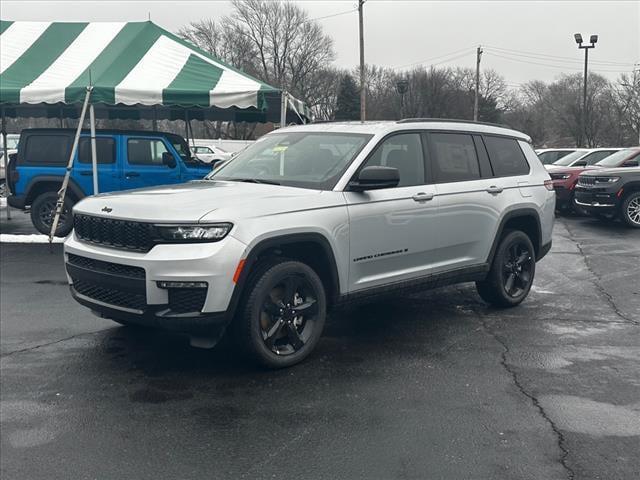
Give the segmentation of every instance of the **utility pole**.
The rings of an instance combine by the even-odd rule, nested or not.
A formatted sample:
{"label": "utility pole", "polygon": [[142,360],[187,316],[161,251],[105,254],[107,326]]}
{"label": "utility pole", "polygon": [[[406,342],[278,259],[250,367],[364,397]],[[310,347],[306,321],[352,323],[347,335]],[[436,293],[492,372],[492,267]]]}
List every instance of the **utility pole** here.
{"label": "utility pole", "polygon": [[366,0],[358,0],[359,24],[359,41],[360,63],[360,118],[361,122],[364,122],[366,118],[366,110],[365,71],[364,46],[363,17],[363,6]]}
{"label": "utility pole", "polygon": [[474,105],[474,109],[473,120],[478,122],[479,102],[480,75],[480,68],[481,56],[483,52],[482,47],[478,45],[476,53],[476,67],[475,88]]}
{"label": "utility pole", "polygon": [[574,37],[579,49],[584,49],[585,51],[584,71],[583,88],[583,103],[581,116],[581,132],[579,146],[580,147],[585,145],[587,137],[587,90],[588,68],[588,53],[589,49],[594,48],[598,40],[598,35],[591,35],[589,40],[592,45],[583,45],[583,39],[580,33],[575,33]]}

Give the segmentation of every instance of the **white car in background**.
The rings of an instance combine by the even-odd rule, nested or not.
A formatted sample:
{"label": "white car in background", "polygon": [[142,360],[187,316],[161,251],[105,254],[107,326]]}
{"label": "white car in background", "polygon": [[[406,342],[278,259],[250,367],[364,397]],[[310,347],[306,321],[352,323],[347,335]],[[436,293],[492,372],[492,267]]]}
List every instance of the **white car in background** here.
{"label": "white car in background", "polygon": [[536,149],[535,151],[543,165],[552,164],[554,163],[563,157],[578,150],[588,151],[587,149],[567,148],[546,148],[544,149]]}
{"label": "white car in background", "polygon": [[208,145],[195,145],[193,148],[193,152],[194,156],[198,158],[202,162],[216,166],[216,164],[227,161],[231,158],[233,154],[224,150],[220,147]]}
{"label": "white car in background", "polygon": [[616,148],[595,148],[586,150],[580,149],[561,158],[552,164],[544,166],[549,170],[553,170],[558,167],[584,167],[594,165],[608,156],[623,149],[616,146]]}

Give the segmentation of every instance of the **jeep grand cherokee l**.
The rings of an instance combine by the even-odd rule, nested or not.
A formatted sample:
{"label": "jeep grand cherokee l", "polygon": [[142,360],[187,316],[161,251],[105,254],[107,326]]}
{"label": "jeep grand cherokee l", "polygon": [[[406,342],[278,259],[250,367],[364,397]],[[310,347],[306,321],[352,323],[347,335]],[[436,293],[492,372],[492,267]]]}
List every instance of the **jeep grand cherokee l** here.
{"label": "jeep grand cherokee l", "polygon": [[369,299],[383,294],[474,281],[481,297],[495,306],[512,307],[523,301],[532,286],[536,263],[550,250],[556,198],[548,175],[532,148],[528,135],[498,126],[451,121],[414,120],[394,122],[313,124],[280,129],[261,138],[206,179],[185,184],[103,195],[84,199],[74,207],[74,230],[65,242],[65,261],[73,298],[98,314],[118,322],[160,327],[190,334],[193,341],[218,338],[228,326],[242,348],[259,362],[270,367],[285,367],[299,362],[310,353],[319,340],[328,310],[349,302]]}

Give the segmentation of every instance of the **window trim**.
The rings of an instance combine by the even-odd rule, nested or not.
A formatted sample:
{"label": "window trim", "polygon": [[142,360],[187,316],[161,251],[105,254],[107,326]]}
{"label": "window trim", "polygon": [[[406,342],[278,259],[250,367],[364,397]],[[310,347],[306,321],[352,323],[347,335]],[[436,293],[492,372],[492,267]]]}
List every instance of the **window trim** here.
{"label": "window trim", "polygon": [[395,136],[414,133],[418,135],[421,147],[423,157],[424,179],[425,183],[413,185],[399,186],[382,189],[379,190],[388,190],[413,187],[433,184],[429,181],[431,176],[425,150],[427,147],[424,137],[425,129],[412,129],[410,130],[400,130],[388,133],[384,136],[375,144],[367,155],[361,162],[359,166],[346,183],[344,191],[353,191],[348,187],[351,182],[356,180],[362,169],[364,169],[367,163],[376,152],[381,145],[390,138]]}
{"label": "window trim", "polygon": [[[510,178],[514,177],[530,175],[531,173],[531,166],[529,162],[525,153],[519,143],[519,139],[512,137],[490,134],[485,134],[481,134],[482,140],[488,156],[489,162],[491,166],[493,174],[493,178]],[[486,143],[484,140],[485,137],[491,137],[506,138],[515,141],[516,144],[519,150],[522,154],[528,169],[526,172],[522,173],[507,175],[496,175],[494,166],[487,148]]]}
{"label": "window trim", "polygon": [[170,153],[174,158],[177,165],[180,165],[182,159],[178,153],[177,157],[172,144],[167,145],[166,139],[162,137],[146,136],[126,136],[125,150],[126,154],[126,161],[128,166],[135,167],[150,167],[154,168],[161,167],[167,168],[169,170],[173,170],[175,169],[170,169],[162,163],[158,164],[153,164],[131,163],[129,155],[129,140],[141,140],[160,141],[164,146],[166,151]]}
{"label": "window trim", "polygon": [[474,134],[470,132],[458,131],[448,131],[432,130],[427,132],[428,136],[428,146],[430,153],[430,159],[436,160],[436,155],[434,149],[434,143],[431,137],[434,134],[453,134],[466,135],[470,137],[476,156],[476,160],[478,168],[478,172],[479,176],[477,178],[458,180],[442,180],[437,178],[435,165],[433,169],[433,184],[449,184],[482,180],[486,178],[483,174],[483,170],[481,167],[480,156],[478,153],[476,143],[474,139]]}

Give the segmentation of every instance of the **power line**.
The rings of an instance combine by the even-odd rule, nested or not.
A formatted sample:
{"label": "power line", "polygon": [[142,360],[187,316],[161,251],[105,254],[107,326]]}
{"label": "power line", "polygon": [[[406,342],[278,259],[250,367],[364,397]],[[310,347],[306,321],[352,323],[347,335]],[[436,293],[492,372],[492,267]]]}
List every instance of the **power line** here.
{"label": "power line", "polygon": [[344,15],[358,11],[358,9],[357,8],[329,15],[313,18],[309,19],[302,23],[307,23],[313,21],[321,20],[335,17],[339,16]]}
{"label": "power line", "polygon": [[453,58],[441,61],[441,62],[434,64],[435,65],[459,58],[468,54],[472,53],[472,49],[475,49],[475,46],[469,46],[464,48],[460,49],[444,54],[429,58],[419,61],[407,64],[396,66],[390,67],[399,69],[409,67],[426,63],[439,59],[447,57],[466,51],[463,55],[459,55]]}
{"label": "power line", "polygon": [[[488,45],[487,47],[490,49],[501,51],[506,54],[516,54],[519,56],[530,57],[530,58],[554,61],[560,61],[567,62],[565,61],[582,63],[581,60],[574,57],[569,57],[524,51]],[[589,63],[600,64],[604,66],[629,66],[634,64],[631,62],[603,61],[595,60]]]}
{"label": "power line", "polygon": [[[517,62],[535,65],[544,66],[557,69],[566,70],[580,71],[583,69],[576,66],[572,66],[552,64],[532,61],[503,55],[493,52],[487,52],[489,55]],[[591,70],[595,72],[617,73],[621,73],[630,71],[631,69],[618,70],[606,69]]]}

